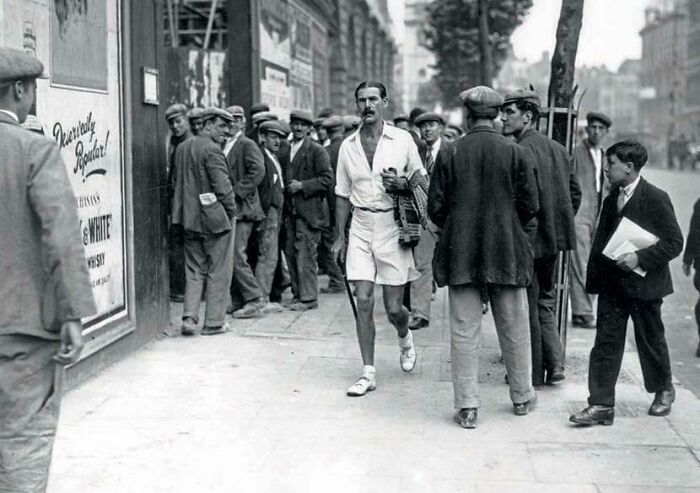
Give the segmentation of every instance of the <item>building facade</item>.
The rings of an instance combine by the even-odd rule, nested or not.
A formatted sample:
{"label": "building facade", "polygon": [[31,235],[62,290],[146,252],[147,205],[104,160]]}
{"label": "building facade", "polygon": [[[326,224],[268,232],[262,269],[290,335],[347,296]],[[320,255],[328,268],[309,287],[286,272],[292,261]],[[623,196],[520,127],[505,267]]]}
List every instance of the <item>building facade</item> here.
{"label": "building facade", "polygon": [[428,8],[433,0],[407,0],[405,4],[404,23],[404,34],[402,46],[403,81],[403,108],[407,113],[412,108],[419,105],[421,87],[430,83],[434,74],[435,55],[425,46],[425,36],[424,31],[428,21]]}
{"label": "building facade", "polygon": [[700,146],[700,2],[694,1],[688,2],[688,25],[687,48],[687,81],[685,106],[682,115],[682,121],[689,140],[695,146]]}

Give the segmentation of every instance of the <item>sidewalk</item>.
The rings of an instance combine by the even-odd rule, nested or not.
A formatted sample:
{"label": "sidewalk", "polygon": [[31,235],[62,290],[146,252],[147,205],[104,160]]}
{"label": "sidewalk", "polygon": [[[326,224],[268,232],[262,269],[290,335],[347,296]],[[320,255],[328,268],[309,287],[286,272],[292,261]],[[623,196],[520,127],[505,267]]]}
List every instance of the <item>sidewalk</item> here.
{"label": "sidewalk", "polygon": [[[358,378],[361,367],[351,310],[344,295],[322,296],[319,309],[301,314],[286,311],[259,319],[232,322],[233,332],[221,336],[185,338],[176,336],[176,326],[168,328],[171,335],[132,355],[66,395],[55,450],[49,492],[384,492],[659,492],[700,490],[700,400],[679,385],[672,415],[664,419],[646,415],[652,397],[643,390],[637,356],[629,342],[619,383],[615,425],[610,427],[574,428],[568,424],[568,414],[585,406],[587,359],[595,331],[570,330],[567,359],[567,381],[539,392],[538,408],[525,418],[513,415],[491,316],[484,317],[481,375],[482,404],[477,430],[465,430],[453,423],[445,290],[440,290],[430,327],[415,333],[419,358],[413,374],[400,371],[396,336],[377,300],[377,390],[360,399],[345,397],[345,389]],[[172,309],[174,324],[178,323],[181,304]]]}

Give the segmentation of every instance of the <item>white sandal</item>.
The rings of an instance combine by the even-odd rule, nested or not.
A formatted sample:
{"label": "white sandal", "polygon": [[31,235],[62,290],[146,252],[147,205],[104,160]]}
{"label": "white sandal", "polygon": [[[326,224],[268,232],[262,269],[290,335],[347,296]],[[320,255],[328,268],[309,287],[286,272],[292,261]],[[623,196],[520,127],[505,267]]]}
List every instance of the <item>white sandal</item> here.
{"label": "white sandal", "polygon": [[376,389],[376,385],[374,377],[369,377],[364,375],[359,378],[357,382],[348,388],[347,395],[356,397],[359,396],[364,396],[367,392],[372,391]]}

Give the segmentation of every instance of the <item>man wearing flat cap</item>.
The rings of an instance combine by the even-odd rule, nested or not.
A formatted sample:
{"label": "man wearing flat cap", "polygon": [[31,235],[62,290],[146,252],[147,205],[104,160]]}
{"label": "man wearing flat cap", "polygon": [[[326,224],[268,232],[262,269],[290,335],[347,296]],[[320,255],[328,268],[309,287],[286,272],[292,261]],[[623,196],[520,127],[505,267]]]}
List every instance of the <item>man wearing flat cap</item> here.
{"label": "man wearing flat cap", "polygon": [[330,225],[327,195],[333,184],[332,171],[328,155],[323,148],[308,136],[314,122],[310,114],[302,111],[293,111],[290,116],[290,122],[293,138],[289,151],[281,158],[286,189],[284,223],[284,252],[288,262],[292,286],[293,299],[289,307],[292,311],[302,311],[318,308],[318,269],[317,252],[322,230]]}
{"label": "man wearing flat cap", "polygon": [[246,131],[246,136],[252,140],[258,143],[257,126],[264,121],[271,118],[264,119],[256,118],[256,116],[262,113],[273,115],[270,111],[270,108],[268,104],[259,102],[252,105],[249,110],[249,123],[248,127]]}
{"label": "man wearing flat cap", "polygon": [[612,123],[609,117],[599,112],[591,112],[587,114],[586,139],[575,148],[574,156],[576,176],[581,188],[582,195],[580,208],[575,218],[576,236],[576,249],[572,256],[572,266],[570,284],[570,294],[572,314],[572,324],[577,327],[588,328],[595,328],[594,304],[595,296],[586,292],[586,273],[592,242],[597,228],[603,201],[609,193],[610,186],[604,172],[605,162],[605,150],[602,143]]}
{"label": "man wearing flat cap", "polygon": [[21,127],[35,103],[38,77],[42,77],[43,66],[37,59],[19,50],[0,47],[0,201],[0,272],[4,273],[0,287],[0,491],[25,492],[45,492],[62,392],[63,366],[77,362],[83,347],[81,319],[96,313],[83,246],[80,241],[79,222],[75,198],[65,165],[54,140]]}
{"label": "man wearing flat cap", "polygon": [[328,137],[327,132],[323,124],[326,118],[320,116],[314,121],[313,125],[316,136],[316,142],[323,146],[324,148],[329,145],[329,141]]}
{"label": "man wearing flat cap", "polygon": [[258,187],[265,177],[265,169],[263,156],[257,144],[243,134],[246,125],[245,112],[241,106],[235,105],[226,109],[233,116],[229,126],[231,135],[224,147],[228,170],[236,201],[236,223],[234,239],[233,277],[230,290],[234,318],[248,318],[257,315],[264,304],[264,297],[248,259],[248,249],[249,241],[259,223],[265,217],[261,206]]}
{"label": "man wearing flat cap", "polygon": [[395,126],[404,130],[409,131],[410,131],[410,128],[409,119],[408,115],[402,113],[395,116],[393,120],[394,126]]}
{"label": "man wearing flat cap", "polygon": [[198,107],[194,107],[187,112],[187,116],[190,126],[191,131],[193,135],[198,135],[201,130],[203,126],[203,118],[204,108]]}
{"label": "man wearing flat cap", "polygon": [[536,399],[531,377],[530,337],[526,288],[531,282],[533,258],[525,227],[539,209],[534,172],[522,149],[494,131],[493,122],[504,99],[490,87],[478,86],[459,94],[467,113],[468,133],[453,145],[444,162],[435,168],[429,189],[428,212],[431,219],[443,231],[435,252],[434,275],[438,286],[449,286],[452,373],[454,390],[455,422],[465,428],[476,428],[479,403],[478,378],[480,331],[482,312],[482,292],[486,292],[490,300],[510,387],[510,396],[516,416],[528,414]]}
{"label": "man wearing flat cap", "polygon": [[233,237],[234,217],[236,208],[234,191],[230,180],[225,157],[222,150],[227,130],[233,119],[229,112],[217,108],[208,108],[203,113],[204,126],[200,134],[181,143],[175,154],[175,189],[172,210],[172,224],[181,225],[184,230],[184,243],[186,274],[186,284],[181,331],[183,335],[195,335],[199,319],[199,309],[205,284],[206,288],[205,299],[206,307],[202,335],[220,334],[226,331],[225,318],[233,267]]}
{"label": "man wearing flat cap", "polygon": [[540,112],[540,98],[535,90],[521,89],[507,94],[501,110],[504,135],[513,137],[527,151],[537,177],[539,209],[529,233],[531,245],[534,253],[534,267],[532,281],[528,289],[529,314],[531,337],[533,376],[533,385],[539,389],[545,384],[545,371],[547,383],[554,383],[565,379],[564,370],[563,351],[555,319],[556,290],[555,285],[556,265],[559,252],[574,250],[576,242],[574,216],[580,204],[581,192],[576,177],[572,159],[565,147],[537,131],[536,127]]}
{"label": "man wearing flat cap", "polygon": [[[410,283],[410,303],[412,319],[409,325],[410,330],[418,330],[429,326],[433,291],[433,276],[432,263],[439,230],[434,224],[429,222],[427,228],[422,231],[420,241],[414,249],[414,256],[417,268],[420,274],[420,278]],[[444,154],[449,151],[449,145],[442,138],[445,122],[444,118],[440,114],[433,112],[424,112],[415,119],[415,124],[418,128],[425,146],[422,158],[429,180],[439,160],[444,159]]]}

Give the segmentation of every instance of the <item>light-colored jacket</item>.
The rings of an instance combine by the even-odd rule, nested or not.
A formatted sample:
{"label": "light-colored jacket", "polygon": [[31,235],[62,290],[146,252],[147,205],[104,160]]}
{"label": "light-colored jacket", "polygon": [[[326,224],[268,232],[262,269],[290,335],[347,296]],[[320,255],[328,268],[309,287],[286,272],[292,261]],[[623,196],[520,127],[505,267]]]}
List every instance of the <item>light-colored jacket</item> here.
{"label": "light-colored jacket", "polygon": [[95,314],[95,309],[83,247],[80,238],[76,201],[65,166],[55,142],[49,138],[26,130],[8,115],[0,112],[0,335],[23,334],[56,340],[62,322]]}

